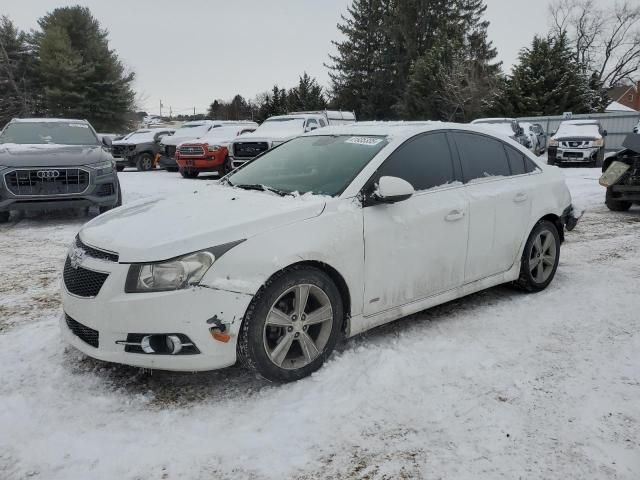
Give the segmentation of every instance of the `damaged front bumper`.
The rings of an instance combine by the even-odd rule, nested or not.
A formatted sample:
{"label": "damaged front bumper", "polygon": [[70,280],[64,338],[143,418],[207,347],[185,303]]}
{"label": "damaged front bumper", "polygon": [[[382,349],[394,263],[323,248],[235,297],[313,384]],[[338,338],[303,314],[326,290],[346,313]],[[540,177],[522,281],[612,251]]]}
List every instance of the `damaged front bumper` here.
{"label": "damaged front bumper", "polygon": [[[241,323],[252,296],[245,294],[206,287],[193,287],[188,289],[166,292],[144,293],[124,293],[124,287],[129,265],[99,260],[91,257],[85,257],[80,268],[109,275],[95,297],[81,297],[70,292],[63,279],[62,292],[64,313],[59,321],[63,338],[73,346],[87,355],[100,360],[143,368],[176,371],[206,371],[232,366],[236,361],[236,342]],[[136,347],[146,335],[156,339],[175,335],[193,347],[174,353],[157,350],[149,354]],[[220,335],[221,331],[225,334],[222,341]]]}
{"label": "damaged front bumper", "polygon": [[583,215],[584,211],[577,211],[572,204],[564,210],[560,220],[562,224],[567,231],[572,231],[576,226],[578,222]]}

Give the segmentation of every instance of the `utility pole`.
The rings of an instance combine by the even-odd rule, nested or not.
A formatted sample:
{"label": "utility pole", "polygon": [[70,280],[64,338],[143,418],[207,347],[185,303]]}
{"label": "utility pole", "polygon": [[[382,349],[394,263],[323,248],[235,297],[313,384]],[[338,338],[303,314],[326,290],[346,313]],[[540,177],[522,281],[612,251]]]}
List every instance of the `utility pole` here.
{"label": "utility pole", "polygon": [[193,110],[193,114],[195,118],[196,112],[196,108],[194,105]]}
{"label": "utility pole", "polygon": [[161,98],[159,102],[160,110],[160,117],[162,117],[162,112],[163,104]]}
{"label": "utility pole", "polygon": [[172,106],[170,106],[169,109],[169,118],[171,121],[172,117]]}

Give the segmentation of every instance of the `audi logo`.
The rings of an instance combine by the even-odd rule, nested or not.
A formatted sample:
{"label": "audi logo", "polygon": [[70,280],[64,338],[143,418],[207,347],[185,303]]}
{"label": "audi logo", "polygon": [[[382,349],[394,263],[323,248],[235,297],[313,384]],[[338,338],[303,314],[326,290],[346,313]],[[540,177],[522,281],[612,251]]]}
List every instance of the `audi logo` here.
{"label": "audi logo", "polygon": [[41,170],[37,172],[37,177],[41,179],[54,179],[59,177],[60,173],[59,171],[55,170]]}

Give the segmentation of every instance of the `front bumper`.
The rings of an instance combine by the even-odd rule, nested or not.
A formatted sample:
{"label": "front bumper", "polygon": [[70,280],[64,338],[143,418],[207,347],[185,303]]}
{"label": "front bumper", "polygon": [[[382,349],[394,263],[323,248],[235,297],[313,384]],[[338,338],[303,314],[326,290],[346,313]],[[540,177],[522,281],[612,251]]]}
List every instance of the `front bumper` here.
{"label": "front bumper", "polygon": [[23,210],[51,210],[97,206],[114,207],[118,202],[118,186],[119,182],[115,171],[110,174],[98,177],[95,172],[88,169],[90,173],[88,186],[84,192],[77,194],[28,195],[16,195],[8,188],[4,176],[14,170],[23,170],[20,168],[4,169],[0,174],[0,211]]}
{"label": "front bumper", "polygon": [[178,157],[176,162],[179,168],[189,171],[206,172],[215,172],[222,174],[224,170],[224,162],[225,158],[221,156],[213,155],[206,157]]}
{"label": "front bumper", "polygon": [[590,163],[596,161],[600,148],[576,148],[554,147],[548,147],[548,157],[556,163]]}
{"label": "front bumper", "polygon": [[568,230],[566,231],[572,231],[576,226],[581,217],[584,212],[577,212],[573,205],[569,205],[564,211],[561,217],[561,222],[563,226]]}
{"label": "front bumper", "polygon": [[[195,287],[190,289],[170,292],[128,294],[123,291],[129,265],[103,261],[90,257],[84,257],[82,268],[110,274],[95,298],[82,298],[69,293],[63,281],[62,292],[64,313],[83,326],[98,332],[98,347],[91,346],[68,327],[65,315],[61,317],[60,326],[64,340],[91,357],[105,361],[145,368],[176,371],[202,371],[218,369],[232,365],[236,362],[236,341],[241,322],[252,296],[204,287]],[[121,342],[126,341],[129,334],[184,334],[195,344],[200,353],[180,355],[133,353],[125,351],[125,346]],[[211,329],[224,324],[225,332],[232,337],[227,344],[212,338]]]}

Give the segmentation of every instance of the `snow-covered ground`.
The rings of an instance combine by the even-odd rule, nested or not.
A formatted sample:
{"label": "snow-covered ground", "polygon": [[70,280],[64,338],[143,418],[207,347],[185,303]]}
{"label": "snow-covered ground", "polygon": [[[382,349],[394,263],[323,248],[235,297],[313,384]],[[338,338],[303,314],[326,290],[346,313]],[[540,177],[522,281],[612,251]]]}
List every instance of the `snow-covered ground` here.
{"label": "snow-covered ground", "polygon": [[[314,478],[579,479],[639,479],[640,471],[640,208],[621,214],[607,211],[597,169],[566,169],[574,200],[588,211],[563,247],[559,271],[551,287],[541,294],[527,295],[503,286],[415,315],[348,341],[314,377],[292,384],[275,387],[238,368],[203,374],[150,373],[94,361],[61,344],[57,323],[59,312],[59,276],[66,249],[85,218],[68,214],[30,216],[0,227],[0,479],[131,479]],[[173,173],[122,173],[125,202],[153,195],[207,188],[208,180],[186,180]]]}

